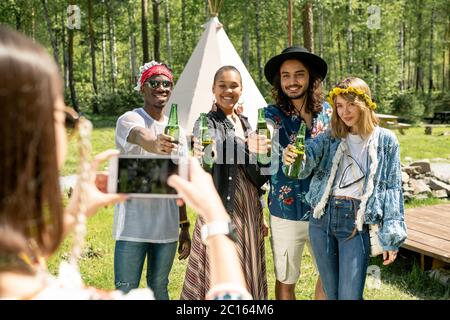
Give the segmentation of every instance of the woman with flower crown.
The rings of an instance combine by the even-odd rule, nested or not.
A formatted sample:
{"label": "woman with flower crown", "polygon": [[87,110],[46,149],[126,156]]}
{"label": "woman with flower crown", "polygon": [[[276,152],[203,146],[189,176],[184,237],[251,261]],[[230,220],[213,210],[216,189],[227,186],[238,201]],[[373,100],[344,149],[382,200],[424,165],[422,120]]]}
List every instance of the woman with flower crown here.
{"label": "woman with flower crown", "polygon": [[[306,199],[313,209],[313,215],[310,220],[309,229],[312,247],[327,299],[362,299],[371,245],[378,241],[382,248],[384,266],[392,263],[396,258],[398,250],[406,238],[406,226],[404,220],[404,212],[398,140],[392,132],[378,126],[378,120],[375,114],[376,104],[372,99],[369,87],[362,79],[351,77],[340,82],[328,95],[328,100],[333,108],[330,129],[316,139],[307,141],[305,148],[304,168],[299,175],[300,179],[307,177],[314,172]],[[293,163],[297,155],[292,145],[288,145],[282,158],[285,166]],[[378,237],[369,238],[369,230],[373,227],[379,227]]]}

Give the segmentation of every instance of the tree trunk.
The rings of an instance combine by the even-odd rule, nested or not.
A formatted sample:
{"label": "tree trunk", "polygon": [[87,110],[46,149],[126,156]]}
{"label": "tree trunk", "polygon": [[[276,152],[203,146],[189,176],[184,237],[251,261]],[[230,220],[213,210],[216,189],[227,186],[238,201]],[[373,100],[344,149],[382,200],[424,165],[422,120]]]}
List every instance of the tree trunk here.
{"label": "tree trunk", "polygon": [[149,62],[150,59],[149,54],[148,33],[147,25],[148,15],[148,5],[147,0],[141,0],[141,17],[142,37],[143,57],[143,63]]}
{"label": "tree trunk", "polygon": [[417,54],[416,59],[416,78],[415,89],[417,93],[420,90],[423,94],[424,89],[423,76],[424,71],[422,63],[423,63],[422,53],[423,25],[422,27],[423,21],[423,13],[422,15],[423,7],[423,0],[419,0],[416,9],[418,12],[417,20],[417,24],[419,28],[417,39],[418,39],[416,50]]}
{"label": "tree trunk", "polygon": [[33,1],[32,8],[32,31],[31,33],[33,41],[34,43],[36,40],[36,10],[34,2]]}
{"label": "tree trunk", "polygon": [[[447,26],[446,39],[445,43],[447,44],[447,53],[448,57],[447,62],[447,81],[446,79],[447,86],[447,90],[450,91],[450,18],[448,15],[447,20],[448,18]],[[443,91],[445,90],[443,87]]]}
{"label": "tree trunk", "polygon": [[[337,83],[338,72],[336,56],[335,54],[332,54],[331,57],[333,68],[333,74],[332,72],[333,79],[331,79],[333,85]],[[329,42],[330,46],[334,49],[334,45],[335,41],[334,34],[333,25],[331,24],[329,24]]]}
{"label": "tree trunk", "polygon": [[337,32],[337,38],[338,52],[339,70],[339,74],[338,79],[342,79],[343,69],[342,53],[341,46],[340,34],[341,33]]}
{"label": "tree trunk", "polygon": [[47,29],[50,38],[51,44],[53,51],[53,56],[58,66],[59,67],[60,67],[59,60],[59,56],[56,39],[50,18],[48,12],[47,0],[42,0],[44,15],[46,21]]}
{"label": "tree trunk", "polygon": [[262,56],[261,41],[260,18],[260,4],[259,0],[254,0],[255,8],[255,18],[256,24],[255,22],[256,34],[257,55],[258,75],[258,82],[261,83],[263,78]]}
{"label": "tree trunk", "polygon": [[[449,66],[450,58],[450,17],[447,17],[447,25],[445,33],[444,39],[442,64],[442,93],[446,90],[450,90],[450,70]],[[445,47],[445,46],[445,42],[447,45],[447,51]]]}
{"label": "tree trunk", "polygon": [[112,2],[105,2],[107,9],[107,17],[109,33],[109,40],[110,62],[110,66],[111,86],[112,90],[114,93],[116,89],[117,71],[117,65],[115,35],[115,26],[113,16],[114,9],[112,8],[113,4]]}
{"label": "tree trunk", "polygon": [[313,20],[313,16],[312,3],[309,1],[307,1],[304,6],[303,15],[304,19],[303,17],[304,41],[305,46],[312,54],[314,51],[314,35]]}
{"label": "tree trunk", "polygon": [[434,29],[435,9],[433,5],[431,13],[430,30],[430,40],[429,67],[429,79],[428,94],[430,97],[433,90],[434,83],[433,85],[433,58],[434,38]]}
{"label": "tree trunk", "polygon": [[367,35],[367,53],[368,51],[367,68],[368,72],[372,73],[372,80],[370,84],[369,85],[370,88],[372,88],[372,95],[374,95],[376,83],[376,76],[377,68],[376,64],[375,51],[373,47],[373,43],[372,34],[369,32]]}
{"label": "tree trunk", "polygon": [[[59,21],[60,20],[59,15],[60,13],[57,6],[57,8],[58,9],[54,10],[54,15],[53,19],[50,19],[50,21],[55,21],[55,26],[53,29],[53,30],[55,37],[55,42],[59,61],[61,60],[60,49],[60,40],[58,36],[59,31],[59,27],[57,21]],[[62,68],[60,64],[59,66],[60,70]],[[61,28],[64,28],[64,25],[62,25]]]}
{"label": "tree trunk", "polygon": [[[74,64],[73,50],[74,30],[70,28],[68,28],[68,69],[69,85],[72,105],[74,109],[79,113],[79,109],[77,101],[75,85],[74,80],[73,68]],[[75,1],[76,0],[71,0],[69,3],[73,5]]]}
{"label": "tree trunk", "polygon": [[243,28],[243,37],[242,42],[243,40],[242,46],[243,50],[242,54],[243,60],[244,65],[249,69],[250,58],[249,57],[249,46],[250,48],[249,39],[248,17],[248,10],[249,4],[248,0],[244,1],[244,7]]}
{"label": "tree trunk", "polygon": [[107,69],[106,62],[106,35],[105,24],[106,26],[105,19],[105,14],[103,11],[102,18],[102,85],[103,91],[105,91],[106,81],[106,67]]}
{"label": "tree trunk", "polygon": [[405,73],[404,44],[405,40],[404,39],[405,26],[404,22],[401,23],[399,45],[400,66],[400,75],[399,90],[403,92],[405,88],[405,82],[404,77]]}
{"label": "tree trunk", "polygon": [[170,12],[169,1],[167,0],[165,2],[164,9],[166,28],[166,45],[168,58],[167,59],[169,65],[171,66],[172,64],[172,48],[171,37],[170,18]]}
{"label": "tree trunk", "polygon": [[[186,0],[182,0],[181,3],[182,8],[181,9],[181,42],[182,48],[187,48],[187,34],[186,15]],[[182,56],[181,54],[182,59],[182,63],[185,63],[187,59],[186,58],[186,50],[182,50]]]}
{"label": "tree trunk", "polygon": [[408,47],[408,55],[406,60],[407,62],[407,89],[409,89],[412,87],[413,79],[412,81],[413,76],[411,71],[412,47],[412,28],[411,24],[409,24],[408,31],[408,37],[407,41]]}
{"label": "tree trunk", "polygon": [[137,76],[137,63],[136,44],[136,40],[135,11],[135,1],[131,1],[130,3],[129,1],[127,8],[128,18],[130,29],[130,70],[131,74],[130,78],[130,82],[132,85],[135,81],[135,77]]}
{"label": "tree trunk", "polygon": [[154,35],[154,58],[156,61],[160,61],[160,37],[161,39],[160,30],[160,15],[159,10],[160,0],[152,0],[153,17]]}
{"label": "tree trunk", "polygon": [[322,57],[323,57],[324,52],[323,49],[323,40],[324,20],[323,5],[320,5],[319,12],[319,31],[318,29],[319,35],[319,56]]}
{"label": "tree trunk", "polygon": [[[65,14],[61,14],[61,23],[62,29],[61,27],[62,33],[62,41],[63,59],[63,66],[64,72],[63,70],[64,80],[64,87],[65,89],[69,89],[69,84],[68,59],[68,53],[66,37],[65,29],[66,31],[65,20]],[[62,12],[66,13],[65,7]]]}
{"label": "tree trunk", "polygon": [[293,4],[292,0],[288,0],[288,27],[287,25],[288,31],[288,46],[292,46],[293,40],[293,34],[292,30],[293,22]]}
{"label": "tree trunk", "polygon": [[443,50],[442,51],[442,75],[441,90],[444,91],[446,87],[446,83],[445,79],[446,75],[446,53],[445,49]]}
{"label": "tree trunk", "polygon": [[347,67],[347,71],[350,75],[352,73],[353,57],[353,34],[351,26],[352,16],[352,0],[348,0],[348,11],[349,13],[347,17],[347,28],[346,32],[347,36],[347,47],[348,53],[347,58],[348,56]]}
{"label": "tree trunk", "polygon": [[17,31],[21,31],[22,21],[22,15],[23,13],[20,7],[19,8],[20,4],[18,3],[16,3],[14,7],[15,19],[15,28]]}
{"label": "tree trunk", "polygon": [[95,37],[93,23],[93,7],[92,0],[88,0],[88,28],[90,48],[91,64],[91,71],[92,83],[94,94],[94,98],[92,103],[93,107],[93,114],[99,114],[98,103],[97,99],[98,95],[97,82],[97,76],[95,52]]}
{"label": "tree trunk", "polygon": [[[448,15],[447,18],[447,30],[445,34],[445,43],[447,43],[447,54],[448,58],[447,59],[447,70],[446,74],[447,78],[447,90],[450,91],[450,15]],[[442,91],[445,91],[445,85],[442,89]],[[445,53],[445,48],[444,50],[444,55]],[[444,75],[444,80],[445,78],[445,73]]]}

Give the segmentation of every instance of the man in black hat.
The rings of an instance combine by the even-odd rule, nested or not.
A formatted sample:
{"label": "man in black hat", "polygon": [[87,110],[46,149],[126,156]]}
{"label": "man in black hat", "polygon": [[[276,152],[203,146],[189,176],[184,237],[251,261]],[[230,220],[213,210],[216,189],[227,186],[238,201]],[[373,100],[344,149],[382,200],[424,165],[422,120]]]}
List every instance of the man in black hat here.
{"label": "man in black hat", "polygon": [[[311,208],[305,200],[305,195],[309,189],[310,178],[302,180],[287,178],[282,170],[281,151],[289,144],[293,144],[302,121],[307,125],[306,139],[311,139],[324,130],[330,121],[328,115],[331,110],[328,104],[323,102],[322,82],[327,73],[327,64],[323,59],[300,47],[288,47],[280,54],[272,58],[266,63],[264,71],[266,78],[272,86],[272,92],[275,104],[265,107],[265,116],[269,126],[273,131],[272,150],[279,150],[278,171],[271,176],[268,203],[270,214],[271,240],[276,276],[275,294],[277,299],[295,299],[295,287],[300,275],[300,267],[303,249],[305,244],[309,247],[309,252],[312,253],[309,241],[308,223],[311,212]],[[319,278],[316,285],[315,299],[321,299],[326,298]],[[273,145],[278,142],[278,146]]]}

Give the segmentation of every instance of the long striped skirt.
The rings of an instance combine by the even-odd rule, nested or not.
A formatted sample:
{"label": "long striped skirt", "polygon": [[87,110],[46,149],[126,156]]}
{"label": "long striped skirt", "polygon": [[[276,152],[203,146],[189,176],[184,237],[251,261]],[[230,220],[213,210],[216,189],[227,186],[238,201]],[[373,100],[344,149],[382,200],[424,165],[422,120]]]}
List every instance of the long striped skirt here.
{"label": "long striped skirt", "polygon": [[[231,215],[231,220],[236,229],[237,240],[236,247],[243,271],[248,291],[252,294],[253,298],[258,300],[267,299],[267,286],[265,256],[265,250],[263,232],[263,212],[259,201],[257,189],[248,179],[240,165],[237,176],[234,204],[234,211]],[[192,245],[181,296],[181,300],[203,300],[210,287],[209,267],[206,247],[201,240],[200,230],[204,223],[201,217],[198,217],[196,222],[192,240]]]}

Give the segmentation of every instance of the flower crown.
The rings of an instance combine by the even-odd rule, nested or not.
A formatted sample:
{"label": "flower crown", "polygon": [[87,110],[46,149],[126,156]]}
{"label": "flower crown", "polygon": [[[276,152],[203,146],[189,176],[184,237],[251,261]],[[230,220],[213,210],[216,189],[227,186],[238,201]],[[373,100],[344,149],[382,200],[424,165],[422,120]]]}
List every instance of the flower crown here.
{"label": "flower crown", "polygon": [[330,91],[327,97],[327,101],[329,102],[331,106],[334,106],[334,100],[338,95],[345,94],[354,94],[358,96],[363,99],[366,104],[370,109],[375,110],[377,106],[375,102],[372,100],[370,96],[366,94],[363,90],[359,89],[350,86],[346,88],[344,88],[336,87]]}

